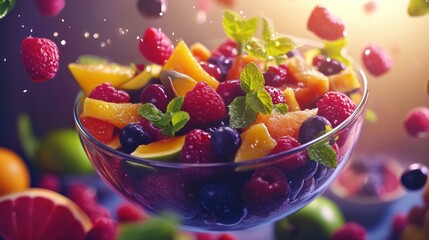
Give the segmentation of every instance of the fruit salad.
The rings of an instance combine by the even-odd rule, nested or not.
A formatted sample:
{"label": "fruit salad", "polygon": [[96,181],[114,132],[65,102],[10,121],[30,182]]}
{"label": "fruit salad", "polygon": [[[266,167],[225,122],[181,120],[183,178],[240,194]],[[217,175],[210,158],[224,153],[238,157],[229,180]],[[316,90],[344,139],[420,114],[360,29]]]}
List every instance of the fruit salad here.
{"label": "fruit salad", "polygon": [[[82,141],[91,160],[102,177],[123,196],[144,207],[149,213],[158,214],[164,212],[177,214],[185,226],[196,229],[216,230],[248,228],[291,213],[299,209],[324,190],[348,158],[361,129],[366,95],[365,80],[343,53],[345,48],[344,31],[337,31],[334,36],[330,35],[323,47],[307,46],[295,38],[277,33],[270,19],[257,17],[245,18],[227,9],[222,23],[228,38],[212,50],[201,43],[188,44],[181,40],[174,46],[166,34],[155,28],[147,28],[139,43],[139,50],[150,63],[144,66],[137,64],[126,66],[108,62],[102,59],[86,56],[68,66],[83,92],[76,102],[75,116]],[[325,21],[330,21],[329,12],[325,9],[314,14],[325,14]],[[260,38],[255,34],[261,21],[262,33]],[[312,23],[311,30],[317,32],[318,24]]]}

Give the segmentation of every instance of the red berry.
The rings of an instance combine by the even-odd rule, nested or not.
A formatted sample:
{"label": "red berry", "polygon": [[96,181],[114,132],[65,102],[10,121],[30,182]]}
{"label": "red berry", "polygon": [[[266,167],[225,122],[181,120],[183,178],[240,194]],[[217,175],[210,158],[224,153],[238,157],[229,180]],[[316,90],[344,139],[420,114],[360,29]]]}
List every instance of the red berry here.
{"label": "red berry", "polygon": [[65,0],[35,0],[36,5],[40,13],[44,16],[52,17],[56,16],[61,12],[65,5]]}
{"label": "red berry", "polygon": [[213,150],[211,143],[211,134],[202,130],[194,129],[189,132],[186,136],[184,145],[181,152],[180,158],[180,162],[185,163],[212,163],[219,162]]}
{"label": "red berry", "polygon": [[414,137],[424,137],[429,131],[429,108],[425,107],[416,107],[412,109],[411,109],[406,116],[403,124],[404,124],[405,129],[408,133],[409,134]]}
{"label": "red berry", "polygon": [[218,86],[216,90],[216,91],[222,98],[226,106],[227,106],[232,103],[232,102],[236,97],[245,95],[245,93],[241,88],[240,84],[240,80],[226,80],[228,81],[221,82]]}
{"label": "red berry", "polygon": [[202,61],[199,63],[204,70],[210,75],[216,79],[216,80],[221,81],[222,77],[222,75],[221,71],[219,67],[211,63],[206,62]]}
{"label": "red berry", "polygon": [[392,65],[392,60],[389,54],[386,52],[380,47],[374,44],[370,44],[366,47],[365,47],[362,53],[362,60],[364,64],[364,65],[369,72],[375,76],[379,76],[384,74],[388,72],[390,69]]}
{"label": "red berry", "polygon": [[126,103],[130,101],[130,97],[128,93],[122,90],[118,90],[111,85],[111,84],[106,82],[101,84],[97,86],[92,90],[88,96],[90,98],[108,102],[119,103]]}
{"label": "red berry", "polygon": [[156,127],[148,120],[144,118],[141,118],[139,123],[145,131],[146,130],[150,137],[154,141],[158,141],[167,137],[167,136],[162,134],[162,130],[161,129]]}
{"label": "red berry", "polygon": [[165,112],[169,101],[167,94],[167,92],[164,86],[159,84],[150,84],[145,87],[141,93],[140,100],[141,103],[152,103],[156,107],[163,112]]}
{"label": "red berry", "polygon": [[198,232],[196,233],[195,234],[195,240],[215,240],[215,235],[211,233],[203,232]]}
{"label": "red berry", "polygon": [[85,240],[115,240],[117,236],[118,232],[118,223],[114,220],[110,218],[102,217],[100,218],[99,218],[95,221],[93,226],[90,231],[89,231],[85,237]]}
{"label": "red berry", "polygon": [[325,55],[319,54],[315,56],[312,61],[312,65],[318,68],[325,59],[327,57],[323,56]]}
{"label": "red berry", "polygon": [[355,103],[346,95],[342,93],[338,92],[332,92],[332,91],[324,94],[321,99],[317,103],[318,115],[325,117],[331,123],[332,127],[336,127],[350,116],[356,108]]}
{"label": "red berry", "polygon": [[214,52],[215,55],[219,54],[224,56],[228,58],[234,58],[238,55],[237,44],[236,42],[230,39],[228,39],[225,41],[220,45],[218,47]]}
{"label": "red berry", "polygon": [[198,82],[194,88],[185,95],[182,110],[187,112],[190,116],[189,122],[187,123],[188,127],[197,128],[203,128],[208,125],[219,121],[225,117],[227,113],[226,107],[223,100],[219,94],[205,82]]}
{"label": "red berry", "polygon": [[68,197],[74,202],[86,213],[93,223],[99,218],[104,217],[110,217],[109,211],[105,208],[97,203],[96,195],[96,191],[92,188],[80,183],[76,183],[69,186],[68,193]]}
{"label": "red berry", "polygon": [[135,206],[128,202],[125,202],[119,206],[116,211],[118,220],[120,223],[129,222],[133,222],[142,220],[146,218],[146,217],[143,211],[139,208]]}
{"label": "red berry", "polygon": [[239,239],[235,236],[231,234],[225,233],[221,234],[218,238],[218,240],[237,240]]}
{"label": "red berry", "polygon": [[59,192],[61,189],[61,183],[59,177],[55,175],[51,174],[44,174],[41,178],[39,182],[39,186],[40,188],[44,188],[52,191]]}
{"label": "red berry", "polygon": [[56,74],[58,70],[59,66],[59,53],[58,48],[56,44],[50,40],[45,38],[39,38],[27,37],[22,41],[21,46],[21,60],[24,67],[26,71],[34,82],[40,82],[48,80],[53,78]]}
{"label": "red berry", "polygon": [[279,88],[271,86],[264,86],[264,89],[268,92],[271,97],[273,104],[286,103],[286,100],[284,96],[282,91]]}
{"label": "red berry", "polygon": [[151,27],[146,30],[139,43],[139,49],[142,55],[148,60],[152,62],[157,64],[162,65],[168,60],[173,51],[173,45],[171,41],[168,36],[161,31],[155,28]]}
{"label": "red berry", "polygon": [[332,235],[331,239],[334,240],[366,240],[367,238],[367,233],[365,228],[358,224],[354,222],[350,222],[345,224],[334,232]]}
{"label": "red berry", "polygon": [[340,38],[345,37],[346,33],[345,26],[342,20],[335,16],[324,7],[319,5],[318,5],[312,11],[307,23],[307,28],[314,33],[319,37],[325,40],[332,41],[336,40]]}
{"label": "red berry", "polygon": [[[291,172],[295,170],[303,167],[307,161],[307,156],[306,152],[298,152],[298,153],[291,155],[286,156],[284,157],[275,164],[275,166],[284,172]],[[270,155],[286,151],[297,147],[301,145],[300,144],[297,140],[290,136],[284,136],[278,139],[277,140],[277,145],[271,150]]]}
{"label": "red berry", "polygon": [[396,214],[393,219],[392,224],[392,236],[394,235],[396,236],[401,235],[401,234],[406,227],[408,223],[407,220],[407,216],[403,214]]}
{"label": "red berry", "polygon": [[287,66],[283,65],[278,66],[280,67],[270,66],[264,74],[265,85],[276,87],[280,88],[285,86],[287,83],[287,70],[288,72]]}
{"label": "red berry", "polygon": [[101,142],[105,142],[109,140],[113,137],[115,127],[111,124],[108,122],[94,118],[90,117],[80,117],[80,120],[82,125],[87,132],[96,139]]}

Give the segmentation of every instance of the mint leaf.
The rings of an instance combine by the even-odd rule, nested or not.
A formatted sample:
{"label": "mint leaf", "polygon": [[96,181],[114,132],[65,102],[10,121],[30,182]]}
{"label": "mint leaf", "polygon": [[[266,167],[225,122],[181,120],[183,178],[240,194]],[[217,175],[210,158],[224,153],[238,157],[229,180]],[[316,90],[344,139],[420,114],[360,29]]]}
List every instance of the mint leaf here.
{"label": "mint leaf", "polygon": [[288,36],[280,35],[281,36],[276,36],[271,38],[270,40],[266,42],[266,46],[265,46],[267,54],[267,55],[273,59],[275,59],[280,56],[286,54],[292,50],[300,46],[302,44],[300,44],[289,37]]}
{"label": "mint leaf", "polygon": [[166,112],[172,112],[172,113],[180,111],[180,110],[182,106],[184,101],[184,97],[182,95],[171,100],[168,104],[166,110]]}
{"label": "mint leaf", "polygon": [[225,10],[223,19],[222,24],[225,32],[227,36],[237,42],[239,47],[238,50],[241,54],[241,49],[245,42],[251,39],[257,30],[258,24],[259,19],[255,17],[247,19],[242,18],[239,14],[231,10]]}
{"label": "mint leaf", "polygon": [[267,54],[264,46],[256,39],[252,39],[247,42],[246,43],[244,47],[245,51],[250,55],[259,59],[266,60],[267,58]]}
{"label": "mint leaf", "polygon": [[259,112],[263,114],[269,114],[273,111],[273,106],[272,99],[268,92],[262,88],[256,91],[246,94],[246,105],[252,108],[255,112]]}
{"label": "mint leaf", "polygon": [[258,113],[256,112],[250,107],[246,104],[246,97],[244,96],[239,96],[241,97],[236,97],[233,101],[228,107],[229,107],[230,119],[230,126],[233,128],[246,128],[253,124],[257,117]]}
{"label": "mint leaf", "polygon": [[118,240],[150,240],[157,239],[170,240],[174,240],[178,232],[178,228],[177,219],[170,217],[171,218],[152,217],[147,220],[139,222],[131,223],[121,224],[118,235]]}
{"label": "mint leaf", "polygon": [[270,41],[276,34],[272,23],[271,20],[265,17],[263,17],[262,20],[262,39],[265,41]]}
{"label": "mint leaf", "polygon": [[248,93],[259,89],[264,87],[264,78],[261,72],[255,63],[251,62],[252,63],[247,64],[245,68],[243,70],[240,75],[240,83],[242,90],[246,93]]}
{"label": "mint leaf", "polygon": [[161,120],[161,116],[163,115],[162,111],[156,108],[156,106],[151,103],[145,103],[147,104],[143,104],[139,109],[139,113],[140,115],[148,120],[153,123],[155,122],[159,122]]}
{"label": "mint leaf", "polygon": [[337,158],[336,153],[332,147],[331,145],[330,145],[326,142],[321,142],[310,146],[308,149],[308,154],[311,160],[313,160],[324,165],[329,168],[335,168],[337,165]]}
{"label": "mint leaf", "polygon": [[289,109],[288,111],[288,105],[283,103],[278,103],[280,104],[275,104],[274,107],[273,111],[279,114],[284,114],[288,113]]}
{"label": "mint leaf", "polygon": [[325,47],[321,49],[321,53],[327,57],[329,57],[337,60],[345,64],[346,66],[350,66],[351,64],[350,56],[347,55],[346,50],[347,41],[346,38],[340,38],[339,40],[333,41],[325,41],[324,46]]}
{"label": "mint leaf", "polygon": [[173,113],[173,114],[171,118],[172,126],[172,132],[177,132],[185,126],[188,121],[189,121],[190,117],[188,113],[184,111],[180,111]]}

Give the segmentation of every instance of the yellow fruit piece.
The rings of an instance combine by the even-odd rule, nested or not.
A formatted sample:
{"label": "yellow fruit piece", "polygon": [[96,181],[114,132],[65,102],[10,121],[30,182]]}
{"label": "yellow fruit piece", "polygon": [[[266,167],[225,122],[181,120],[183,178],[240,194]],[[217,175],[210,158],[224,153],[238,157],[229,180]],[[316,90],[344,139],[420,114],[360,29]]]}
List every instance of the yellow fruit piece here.
{"label": "yellow fruit piece", "polygon": [[241,137],[242,143],[235,156],[234,162],[241,162],[263,157],[269,154],[274,147],[276,146],[276,142],[270,135],[267,128],[263,123],[253,125],[240,135]]}
{"label": "yellow fruit piece", "polygon": [[283,136],[291,136],[297,139],[298,138],[299,128],[302,124],[302,122],[308,118],[317,114],[317,109],[313,109],[309,110],[305,110],[297,111],[292,111],[285,114],[275,114],[267,115],[259,114],[255,123],[263,123],[267,128],[269,133],[274,139],[278,139]]}
{"label": "yellow fruit piece", "polygon": [[307,63],[302,57],[297,56],[290,58],[286,64],[292,75],[296,79],[295,86],[290,86],[294,88],[296,98],[299,104],[301,109],[312,108],[317,101],[321,97],[329,90],[329,78],[320,72],[315,68]]}
{"label": "yellow fruit piece", "polygon": [[176,79],[172,79],[172,85],[177,96],[185,96],[187,92],[191,91],[195,86],[198,83],[194,80],[189,78],[174,78]]}
{"label": "yellow fruit piece", "polygon": [[68,67],[77,82],[86,95],[87,95],[91,92],[93,88],[105,82],[109,82],[112,86],[117,87],[124,83],[128,80],[132,78],[135,73],[134,69],[128,66],[124,66],[115,64],[88,64],[72,63],[68,65]]}
{"label": "yellow fruit piece", "polygon": [[83,110],[81,114],[82,117],[91,117],[106,121],[110,123],[116,127],[121,128],[125,127],[128,123],[138,122],[140,119],[140,115],[138,111],[142,104],[138,103],[135,104],[131,103],[113,103],[89,98],[85,98],[83,105]]}
{"label": "yellow fruit piece", "polygon": [[284,89],[283,94],[285,98],[286,102],[286,103],[288,106],[288,110],[291,111],[299,111],[300,109],[300,107],[295,95],[295,93],[292,88],[291,88],[287,87],[289,88]]}
{"label": "yellow fruit piece", "polygon": [[11,150],[0,146],[0,196],[5,195],[10,193],[22,191],[30,187],[30,177],[28,169],[23,159],[17,154]]}
{"label": "yellow fruit piece", "polygon": [[198,42],[191,45],[190,50],[191,51],[193,56],[199,61],[207,61],[211,56],[211,52],[206,46],[199,42]]}
{"label": "yellow fruit piece", "polygon": [[357,78],[356,74],[354,70],[350,68],[345,69],[339,73],[329,76],[329,89],[333,91],[338,91],[343,93],[347,93],[357,89],[361,86]]}
{"label": "yellow fruit piece", "polygon": [[144,70],[134,77],[130,79],[123,84],[118,87],[118,89],[127,90],[137,90],[142,88],[149,83],[152,78],[156,78],[159,77],[162,67],[159,65],[153,64],[149,64],[151,65],[146,66]]}
{"label": "yellow fruit piece", "polygon": [[175,48],[172,54],[168,60],[164,65],[162,70],[173,70],[185,74],[189,76],[193,79],[198,82],[202,81],[205,82],[213,88],[216,89],[219,84],[219,82],[204,70],[193,56],[192,53],[184,42],[180,41]]}
{"label": "yellow fruit piece", "polygon": [[141,145],[137,147],[135,151],[130,154],[134,156],[145,159],[164,161],[173,161],[177,159],[183,147],[185,140],[185,135],[179,136],[165,139],[158,141],[145,145]]}

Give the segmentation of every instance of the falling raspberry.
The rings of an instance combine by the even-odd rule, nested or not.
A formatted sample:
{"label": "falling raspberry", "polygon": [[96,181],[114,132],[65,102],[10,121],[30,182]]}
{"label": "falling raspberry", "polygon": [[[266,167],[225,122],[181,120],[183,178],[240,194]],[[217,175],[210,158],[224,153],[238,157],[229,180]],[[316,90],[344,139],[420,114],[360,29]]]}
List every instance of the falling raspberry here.
{"label": "falling raspberry", "polygon": [[36,5],[39,10],[40,13],[44,16],[52,17],[56,16],[61,12],[65,5],[65,0],[35,0]]}
{"label": "falling raspberry", "polygon": [[380,76],[388,72],[390,69],[392,65],[392,60],[389,54],[383,49],[379,46],[374,44],[369,44],[364,49],[362,53],[362,60],[366,68],[372,75],[376,76]]}
{"label": "falling raspberry", "polygon": [[24,67],[27,72],[31,78],[33,82],[41,82],[46,81],[53,78],[56,74],[58,70],[59,66],[59,53],[58,48],[56,44],[50,40],[45,38],[41,38],[27,37],[22,41],[21,46],[21,60]]}
{"label": "falling raspberry", "polygon": [[429,131],[429,108],[425,107],[415,107],[409,111],[405,118],[404,125],[405,129],[411,136],[419,138],[424,137]]}

